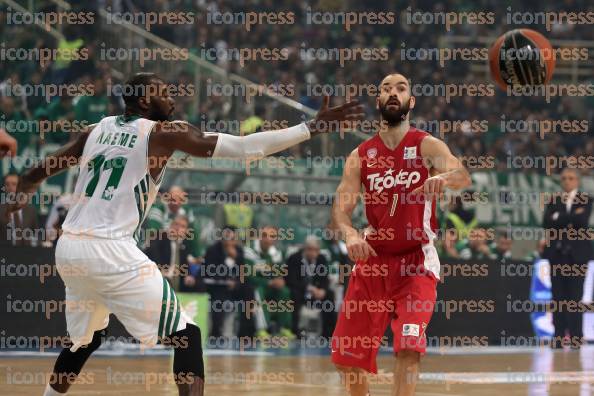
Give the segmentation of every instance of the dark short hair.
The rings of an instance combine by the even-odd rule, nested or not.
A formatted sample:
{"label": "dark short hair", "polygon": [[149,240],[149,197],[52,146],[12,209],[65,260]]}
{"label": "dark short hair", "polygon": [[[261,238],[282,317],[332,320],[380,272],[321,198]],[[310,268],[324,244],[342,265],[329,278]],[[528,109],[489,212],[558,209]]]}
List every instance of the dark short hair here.
{"label": "dark short hair", "polygon": [[153,80],[158,79],[160,80],[160,78],[157,74],[153,73],[145,72],[141,72],[135,74],[126,81],[122,90],[122,96],[125,103],[126,107],[135,107],[138,103],[139,98],[145,95],[149,90],[147,88]]}
{"label": "dark short hair", "polygon": [[232,225],[227,224],[222,227],[222,231],[229,231],[236,232],[238,228]]}

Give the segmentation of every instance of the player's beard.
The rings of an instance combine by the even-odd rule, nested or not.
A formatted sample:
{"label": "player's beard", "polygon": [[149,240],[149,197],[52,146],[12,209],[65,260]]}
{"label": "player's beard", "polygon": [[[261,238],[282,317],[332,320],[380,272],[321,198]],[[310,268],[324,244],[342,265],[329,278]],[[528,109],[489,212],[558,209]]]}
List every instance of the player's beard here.
{"label": "player's beard", "polygon": [[410,97],[405,103],[401,103],[397,110],[389,110],[387,107],[388,100],[386,104],[380,105],[380,112],[382,119],[386,122],[389,127],[395,126],[401,123],[406,117],[410,110]]}
{"label": "player's beard", "polygon": [[157,107],[152,107],[149,115],[149,119],[155,121],[171,121],[172,117],[172,112],[167,112]]}

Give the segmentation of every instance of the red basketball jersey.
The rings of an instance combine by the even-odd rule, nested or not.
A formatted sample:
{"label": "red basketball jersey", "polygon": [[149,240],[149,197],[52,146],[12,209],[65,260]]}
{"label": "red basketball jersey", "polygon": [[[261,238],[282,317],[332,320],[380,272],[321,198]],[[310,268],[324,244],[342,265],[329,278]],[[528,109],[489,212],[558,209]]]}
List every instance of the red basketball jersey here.
{"label": "red basketball jersey", "polygon": [[366,237],[368,241],[378,254],[401,254],[421,247],[433,241],[437,227],[435,212],[435,201],[425,201],[423,194],[409,194],[413,190],[422,185],[430,175],[421,155],[421,143],[424,138],[431,135],[412,126],[394,150],[390,150],[383,142],[378,134],[361,144],[358,149],[361,165],[361,182],[365,188],[363,199],[368,222],[377,232]]}

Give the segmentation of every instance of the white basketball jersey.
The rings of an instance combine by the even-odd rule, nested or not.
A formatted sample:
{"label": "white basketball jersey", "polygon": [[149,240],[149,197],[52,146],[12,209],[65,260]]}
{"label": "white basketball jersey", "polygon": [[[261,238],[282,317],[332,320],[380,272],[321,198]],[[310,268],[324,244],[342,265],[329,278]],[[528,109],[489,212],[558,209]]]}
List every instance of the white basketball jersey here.
{"label": "white basketball jersey", "polygon": [[80,163],[79,175],[76,184],[73,202],[62,227],[64,232],[70,234],[112,239],[138,239],[140,227],[156,197],[161,182],[163,171],[155,182],[149,174],[148,152],[149,136],[156,122],[142,118],[130,118],[126,119],[122,116],[105,117],[98,123],[88,136]]}

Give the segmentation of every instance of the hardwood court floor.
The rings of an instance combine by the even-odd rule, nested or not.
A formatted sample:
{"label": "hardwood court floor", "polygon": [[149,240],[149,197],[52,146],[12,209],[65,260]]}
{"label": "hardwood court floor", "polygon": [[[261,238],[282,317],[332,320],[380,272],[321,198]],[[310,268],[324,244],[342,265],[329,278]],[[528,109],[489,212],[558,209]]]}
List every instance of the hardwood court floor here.
{"label": "hardwood court floor", "polygon": [[[427,354],[422,363],[422,376],[417,389],[417,396],[439,396],[444,395],[471,396],[573,396],[594,396],[594,347],[587,347],[579,351],[552,351],[544,349],[518,353],[501,352],[485,354]],[[276,356],[263,353],[259,355],[220,355],[207,357],[207,378],[206,395],[285,396],[331,396],[346,395],[328,357],[315,355]],[[90,359],[78,382],[71,389],[70,396],[110,395],[178,395],[170,377],[171,358],[162,356],[128,357],[96,357]],[[48,357],[0,357],[0,395],[42,395],[47,373],[53,364],[54,356]],[[373,395],[390,395],[392,357],[382,354],[378,359],[379,375],[371,378]]]}

